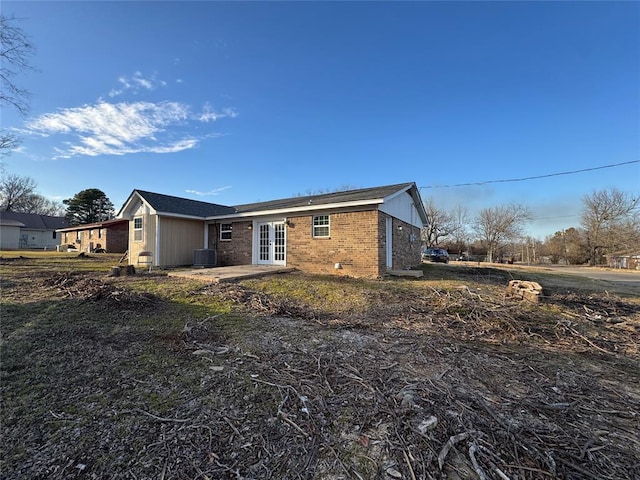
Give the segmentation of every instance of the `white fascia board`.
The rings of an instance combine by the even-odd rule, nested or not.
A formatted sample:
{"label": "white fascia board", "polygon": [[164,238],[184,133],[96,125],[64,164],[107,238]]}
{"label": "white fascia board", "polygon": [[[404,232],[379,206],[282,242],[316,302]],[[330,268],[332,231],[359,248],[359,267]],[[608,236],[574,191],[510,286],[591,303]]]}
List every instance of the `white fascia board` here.
{"label": "white fascia board", "polygon": [[154,214],[158,216],[163,216],[175,218],[191,219],[192,220],[206,221],[205,217],[189,215],[182,214],[178,214],[166,212],[160,212],[153,210],[155,209],[150,208],[150,214]]}
{"label": "white fascia board", "polygon": [[405,193],[408,193],[414,201],[414,205],[422,223],[422,227],[428,223],[422,200],[418,189],[412,185],[410,185],[405,188],[397,191],[390,195],[384,198],[385,202],[389,202],[393,199]]}
{"label": "white fascia board", "polygon": [[369,200],[348,202],[329,204],[312,205],[282,209],[267,210],[223,215],[206,217],[206,221],[240,218],[282,215],[296,213],[318,211],[333,209],[340,209],[352,207],[357,207],[371,205],[378,205],[384,203],[384,199],[375,199]]}
{"label": "white fascia board", "polygon": [[134,190],[128,197],[117,213],[115,217],[118,218],[123,218],[124,216],[124,212],[128,209],[132,202],[134,198],[135,197],[144,202],[144,201],[136,191]]}
{"label": "white fascia board", "polygon": [[145,199],[136,192],[134,191],[128,198],[123,205],[119,211],[115,218],[125,218],[131,219],[134,215],[133,213],[129,212],[126,218],[125,215],[125,213],[131,206],[134,200],[137,199],[141,204],[146,206],[149,210],[149,214],[158,214]]}
{"label": "white fascia board", "polygon": [[424,204],[419,191],[416,187],[410,194],[414,200],[415,206],[423,223],[423,226],[428,224],[428,221],[426,211],[424,207]]}

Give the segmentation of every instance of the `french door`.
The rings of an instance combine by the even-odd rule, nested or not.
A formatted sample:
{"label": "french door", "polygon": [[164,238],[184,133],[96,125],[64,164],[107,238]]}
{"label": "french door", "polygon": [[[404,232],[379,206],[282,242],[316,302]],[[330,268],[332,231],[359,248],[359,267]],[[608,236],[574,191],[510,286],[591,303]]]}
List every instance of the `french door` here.
{"label": "french door", "polygon": [[286,265],[286,231],[284,222],[263,222],[257,224],[258,245],[257,260],[257,264],[274,265]]}

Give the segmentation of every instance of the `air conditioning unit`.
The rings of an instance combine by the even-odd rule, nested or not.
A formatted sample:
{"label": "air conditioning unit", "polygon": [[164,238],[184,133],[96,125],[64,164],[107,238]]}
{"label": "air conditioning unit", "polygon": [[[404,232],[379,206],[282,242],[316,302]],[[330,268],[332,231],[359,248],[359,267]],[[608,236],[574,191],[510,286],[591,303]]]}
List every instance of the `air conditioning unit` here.
{"label": "air conditioning unit", "polygon": [[210,267],[215,267],[217,263],[217,251],[212,249],[195,249],[194,252],[194,267],[203,267],[201,268]]}

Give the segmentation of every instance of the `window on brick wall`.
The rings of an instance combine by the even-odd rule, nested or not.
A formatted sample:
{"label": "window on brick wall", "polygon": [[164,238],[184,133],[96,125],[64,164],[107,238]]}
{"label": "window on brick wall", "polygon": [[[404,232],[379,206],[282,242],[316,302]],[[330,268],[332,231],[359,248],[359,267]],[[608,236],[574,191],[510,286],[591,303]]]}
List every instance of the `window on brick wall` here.
{"label": "window on brick wall", "polygon": [[135,217],[134,220],[134,241],[142,241],[143,239],[143,218],[141,217]]}
{"label": "window on brick wall", "polygon": [[221,224],[220,227],[220,240],[227,240],[227,241],[232,239],[232,224]]}
{"label": "window on brick wall", "polygon": [[318,238],[326,238],[330,237],[330,220],[329,215],[318,215],[313,217],[313,237]]}
{"label": "window on brick wall", "polygon": [[101,228],[99,229],[98,230],[98,238],[102,238],[102,228]]}

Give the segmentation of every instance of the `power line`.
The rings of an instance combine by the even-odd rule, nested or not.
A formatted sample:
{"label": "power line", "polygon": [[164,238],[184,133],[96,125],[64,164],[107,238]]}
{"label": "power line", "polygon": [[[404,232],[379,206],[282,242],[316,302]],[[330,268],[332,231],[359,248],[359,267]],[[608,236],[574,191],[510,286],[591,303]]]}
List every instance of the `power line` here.
{"label": "power line", "polygon": [[577,170],[534,176],[511,179],[491,180],[480,182],[473,182],[460,184],[444,185],[435,185],[419,187],[419,189],[434,188],[447,188],[469,186],[480,186],[495,183],[499,183],[518,182],[551,177],[581,173],[586,172],[632,164],[636,163],[640,163],[640,160],[633,160],[635,161],[630,161],[613,164]]}

